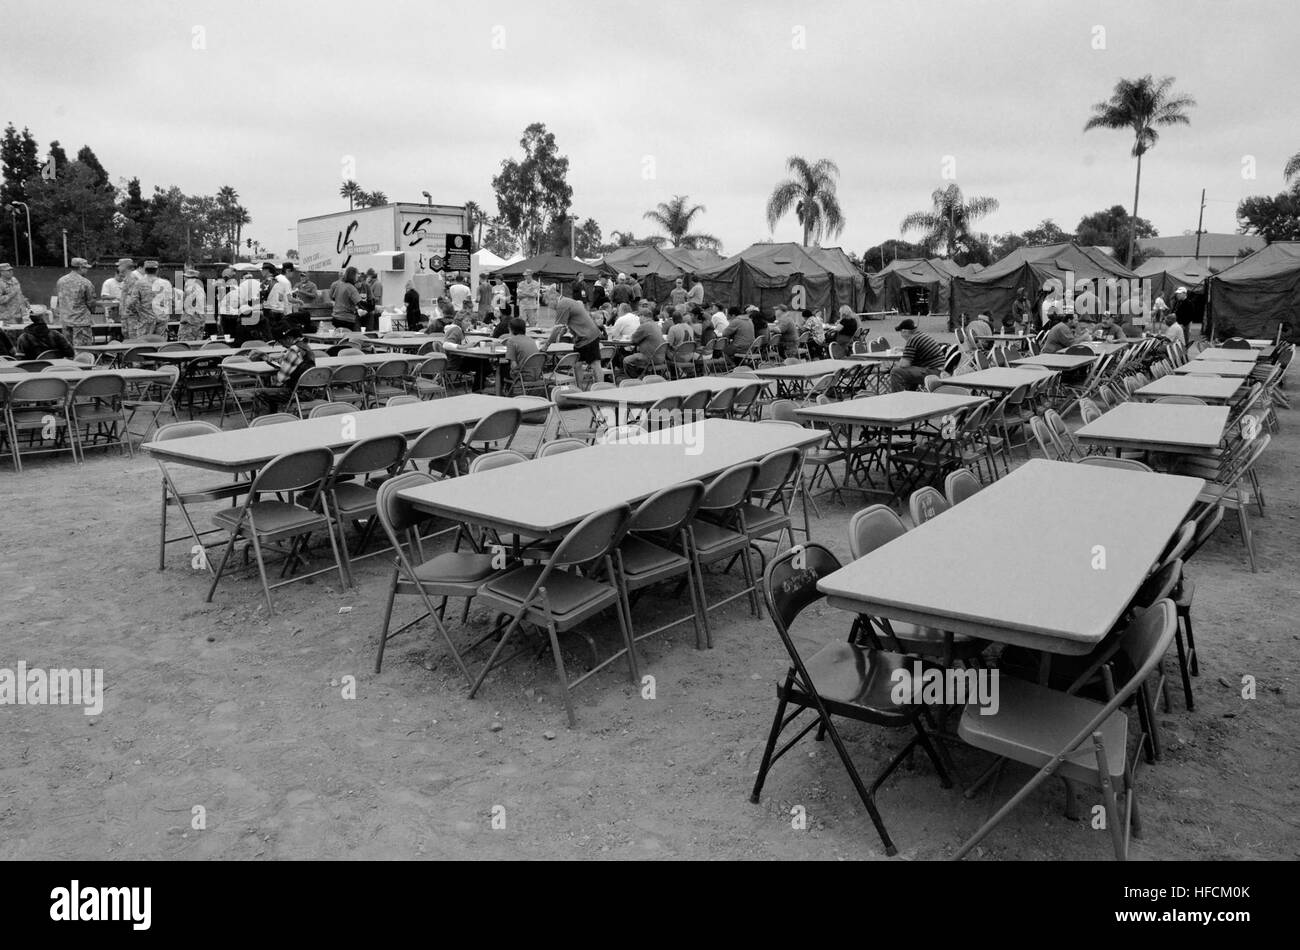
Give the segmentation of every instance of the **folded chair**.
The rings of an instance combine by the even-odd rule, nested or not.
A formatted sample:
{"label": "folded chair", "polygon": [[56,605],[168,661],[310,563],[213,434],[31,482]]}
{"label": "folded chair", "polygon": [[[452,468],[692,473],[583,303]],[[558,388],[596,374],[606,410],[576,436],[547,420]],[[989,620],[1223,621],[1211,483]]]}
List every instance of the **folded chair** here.
{"label": "folded chair", "polygon": [[[1175,637],[1176,615],[1172,601],[1160,600],[1139,616],[1115,643],[1115,650],[1124,652],[1134,673],[1105,704],[1010,677],[1000,680],[998,712],[984,716],[976,706],[968,706],[959,723],[958,735],[971,746],[1038,768],[1032,778],[961,846],[954,858],[960,860],[982,841],[1011,811],[1054,774],[1069,782],[1100,788],[1116,860],[1127,859],[1130,834],[1140,837],[1141,829],[1135,797],[1134,768],[1128,754],[1129,721],[1121,707],[1144,687],[1147,679],[1161,661]],[[1100,656],[1082,678],[1092,676],[1110,662],[1111,656]]]}
{"label": "folded chair", "polygon": [[[321,532],[327,534],[341,585],[347,585],[347,581],[327,512],[315,511],[322,487],[334,461],[333,453],[324,447],[278,456],[263,467],[254,478],[242,505],[216,513],[213,517],[215,523],[230,534],[224,553],[205,600],[211,602],[238,540],[248,541],[254,553],[269,612],[275,614],[270,590],[304,578],[329,572],[329,567],[270,584],[267,579],[263,546],[291,541],[280,575],[283,579],[296,564],[312,533]],[[307,500],[306,505],[277,500],[259,500],[262,494],[280,494],[303,492]]]}
{"label": "folded chair", "polygon": [[[945,789],[953,785],[946,754],[931,738],[933,723],[926,705],[897,703],[893,698],[894,672],[908,668],[914,661],[904,656],[833,639],[805,659],[789,631],[802,611],[825,597],[816,589],[819,581],[842,566],[832,552],[814,542],[782,553],[769,564],[764,575],[764,595],[774,626],[792,663],[777,689],[778,703],[750,800],[757,804],[770,767],[816,727],[819,736],[828,735],[889,856],[898,854],[875,803],[875,795],[884,782],[918,745],[926,751]],[[853,762],[835,721],[837,717],[889,728],[911,728],[915,734],[867,786]],[[813,717],[778,750],[777,739],[806,711]]]}
{"label": "folded chair", "polygon": [[[471,688],[470,697],[475,695],[490,671],[518,654],[499,660],[503,647],[527,623],[546,630],[571,729],[576,723],[571,690],[620,657],[626,657],[632,683],[640,682],[635,650],[615,573],[612,554],[621,542],[631,515],[630,507],[621,505],[593,513],[569,531],[545,563],[521,566],[494,577],[479,588],[480,602],[502,614],[491,633],[501,635]],[[578,677],[569,679],[557,637],[612,607],[616,613],[624,645]],[[581,570],[584,566],[599,565],[606,580],[598,580]]]}

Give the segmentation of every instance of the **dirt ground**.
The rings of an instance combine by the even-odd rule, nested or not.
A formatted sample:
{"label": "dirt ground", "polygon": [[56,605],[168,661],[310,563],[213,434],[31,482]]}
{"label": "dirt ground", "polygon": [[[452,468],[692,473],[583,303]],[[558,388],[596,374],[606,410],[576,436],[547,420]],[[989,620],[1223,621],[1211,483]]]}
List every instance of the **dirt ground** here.
{"label": "dirt ground", "polygon": [[[191,569],[186,544],[171,546],[165,572],[156,570],[159,474],[151,458],[98,449],[80,467],[61,457],[30,462],[23,474],[0,472],[4,508],[0,592],[3,646],[0,666],[104,668],[105,711],[95,718],[74,707],[5,707],[0,762],[0,859],[554,858],[559,859],[861,859],[885,854],[829,742],[806,740],[774,768],[758,806],[748,800],[787,660],[772,628],[738,601],[714,616],[715,649],[697,653],[689,623],[643,645],[643,671],[656,679],[652,700],[615,664],[578,690],[578,728],[567,729],[549,655],[525,656],[492,676],[474,701],[443,649],[426,670],[427,631],[393,641],[379,676],[372,671],[388,573],[385,557],[358,564],[358,589],[345,590],[329,575],[276,592],[277,615],[269,618],[255,578],[231,577],[206,605],[207,573]],[[1202,666],[1191,714],[1174,688],[1172,711],[1159,713],[1166,749],[1164,760],[1138,773],[1146,835],[1132,846],[1136,859],[1294,859],[1300,856],[1296,590],[1300,535],[1296,414],[1282,410],[1282,429],[1259,467],[1268,513],[1254,521],[1260,570],[1252,574],[1231,515],[1188,568],[1196,582],[1195,621]],[[919,754],[880,791],[878,806],[905,859],[946,859],[989,813],[991,800],[941,788],[929,763]],[[977,852],[976,859],[1110,859],[1109,835],[1063,817],[1061,785],[1040,788]],[[860,767],[871,775],[904,738],[901,733],[847,725],[844,731]],[[847,560],[846,528],[857,496],[825,505],[813,534]],[[823,606],[798,630],[803,643],[844,636],[848,616]],[[960,776],[969,781],[987,762],[982,752],[954,746]],[[569,638],[564,651],[573,669],[590,654],[581,638]],[[635,609],[639,625],[667,612],[646,597]],[[1001,798],[1030,772],[1013,768],[1001,782]],[[1259,683],[1254,700],[1240,696],[1247,673]],[[804,807],[807,828],[792,828],[794,806]],[[343,698],[345,676],[355,676],[355,698]],[[481,608],[470,614],[475,631],[489,619]],[[709,578],[716,592],[733,587],[730,578]],[[202,806],[206,828],[192,827],[195,806]],[[598,642],[608,643],[613,621],[598,628]]]}

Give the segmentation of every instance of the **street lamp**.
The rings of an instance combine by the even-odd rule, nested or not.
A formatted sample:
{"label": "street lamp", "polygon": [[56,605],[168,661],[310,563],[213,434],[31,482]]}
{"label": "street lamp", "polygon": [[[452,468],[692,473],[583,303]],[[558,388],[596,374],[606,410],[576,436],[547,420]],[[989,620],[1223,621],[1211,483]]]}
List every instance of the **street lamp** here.
{"label": "street lamp", "polygon": [[[34,267],[34,257],[32,247],[32,241],[30,215],[30,209],[26,202],[14,201],[11,204],[11,210],[21,206],[25,210],[27,229],[27,236],[29,248],[29,266]],[[18,252],[16,236],[15,234],[15,257],[17,258]]]}
{"label": "street lamp", "polygon": [[432,199],[430,191],[422,191],[422,195],[426,198],[426,203],[431,206],[432,204]]}

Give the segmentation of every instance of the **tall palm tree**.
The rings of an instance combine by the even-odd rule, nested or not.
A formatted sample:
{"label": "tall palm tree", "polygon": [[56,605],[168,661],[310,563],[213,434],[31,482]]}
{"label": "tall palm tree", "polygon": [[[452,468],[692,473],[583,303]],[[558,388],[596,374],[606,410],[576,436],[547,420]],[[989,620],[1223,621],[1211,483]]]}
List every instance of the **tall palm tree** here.
{"label": "tall palm tree", "polygon": [[241,205],[237,205],[235,210],[233,219],[236,229],[234,247],[236,251],[239,246],[242,235],[242,227],[251,223],[251,218],[246,208]]}
{"label": "tall palm tree", "polygon": [[354,210],[355,205],[359,197],[364,194],[358,183],[354,180],[348,179],[342,185],[339,192],[340,196],[349,199],[349,211]]}
{"label": "tall palm tree", "polygon": [[932,209],[928,211],[916,211],[906,216],[899,227],[903,235],[915,230],[923,230],[922,244],[933,250],[941,247],[949,257],[972,242],[971,225],[977,220],[997,210],[1000,203],[992,197],[976,196],[965,200],[959,185],[953,183],[945,188],[935,189],[931,195]]}
{"label": "tall palm tree", "polygon": [[235,241],[237,228],[235,209],[239,207],[238,202],[239,194],[233,186],[225,185],[220,187],[215,197],[216,203],[219,213],[217,222],[221,229],[221,237],[227,245]]}
{"label": "tall palm tree", "polygon": [[705,212],[706,208],[702,205],[687,206],[689,195],[676,195],[668,202],[660,202],[655,209],[644,213],[643,218],[653,222],[666,231],[673,247],[696,249],[703,247],[715,249],[721,244],[716,237],[705,233],[690,233],[691,224],[696,215]]}
{"label": "tall palm tree", "polygon": [[482,238],[486,217],[480,206],[475,201],[465,201],[466,224],[475,249],[482,246]]}
{"label": "tall palm tree", "polygon": [[842,232],[845,222],[836,194],[836,180],[839,174],[838,166],[830,159],[821,159],[811,164],[799,156],[791,156],[787,162],[787,169],[793,176],[778,184],[769,198],[766,211],[769,230],[773,230],[780,218],[792,209],[803,228],[803,244],[820,243],[822,236],[836,237]]}
{"label": "tall palm tree", "polygon": [[1288,182],[1294,177],[1300,177],[1300,151],[1290,157],[1283,171],[1284,180]]}
{"label": "tall palm tree", "polygon": [[1186,125],[1191,124],[1185,110],[1196,105],[1194,98],[1185,94],[1172,95],[1174,77],[1166,76],[1156,80],[1149,74],[1135,80],[1119,79],[1110,99],[1093,106],[1094,116],[1085,124],[1084,132],[1096,128],[1133,130],[1135,138],[1131,153],[1137,160],[1134,199],[1126,261],[1132,261],[1136,236],[1142,157],[1158,140],[1157,126]]}

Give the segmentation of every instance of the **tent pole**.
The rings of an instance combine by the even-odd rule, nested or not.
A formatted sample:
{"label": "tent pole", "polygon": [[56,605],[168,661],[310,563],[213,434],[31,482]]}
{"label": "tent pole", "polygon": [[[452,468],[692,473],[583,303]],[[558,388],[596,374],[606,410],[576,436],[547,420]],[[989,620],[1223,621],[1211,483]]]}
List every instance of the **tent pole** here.
{"label": "tent pole", "polygon": [[1201,196],[1200,211],[1198,218],[1197,236],[1195,258],[1199,263],[1199,254],[1200,250],[1203,220],[1203,215],[1205,208],[1205,197],[1206,191],[1203,187]]}

